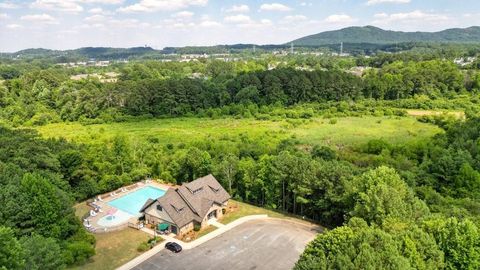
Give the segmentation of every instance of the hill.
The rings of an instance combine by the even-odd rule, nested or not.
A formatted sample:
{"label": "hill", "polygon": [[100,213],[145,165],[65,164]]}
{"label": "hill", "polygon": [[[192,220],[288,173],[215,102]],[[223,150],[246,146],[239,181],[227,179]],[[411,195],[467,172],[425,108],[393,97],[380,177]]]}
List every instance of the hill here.
{"label": "hill", "polygon": [[300,38],[291,42],[298,46],[317,46],[333,44],[337,44],[341,42],[348,43],[390,44],[397,43],[417,42],[436,43],[480,43],[480,27],[476,26],[465,28],[457,28],[449,29],[437,32],[406,32],[386,30],[372,26],[366,26],[362,27],[350,27],[338,30],[324,32]]}
{"label": "hill", "polygon": [[156,53],[157,51],[152,48],[148,47],[117,48],[103,47],[86,47],[82,48],[69,50],[52,50],[40,48],[34,49],[28,49],[9,54],[3,54],[11,57],[24,58],[38,58],[45,57],[60,58],[61,61],[66,61],[76,59],[103,59],[107,60],[120,59],[126,59],[130,57],[139,57]]}

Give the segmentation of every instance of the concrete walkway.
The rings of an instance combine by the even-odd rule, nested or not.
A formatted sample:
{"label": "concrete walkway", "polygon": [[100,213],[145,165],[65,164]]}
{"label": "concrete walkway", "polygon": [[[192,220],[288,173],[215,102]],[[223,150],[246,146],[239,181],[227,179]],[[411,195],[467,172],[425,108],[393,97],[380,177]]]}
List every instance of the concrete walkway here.
{"label": "concrete walkway", "polygon": [[[226,232],[239,225],[248,221],[268,218],[268,215],[250,215],[238,219],[230,223],[225,225],[217,222],[215,222],[219,224],[218,229],[207,234],[191,242],[187,243],[177,239],[169,235],[156,235],[161,237],[165,239],[165,242],[175,242],[181,245],[183,249],[188,250],[196,247]],[[143,262],[153,256],[159,252],[164,249],[164,241],[150,250],[144,253],[125,264],[116,269],[119,270],[129,270]],[[142,231],[154,235],[154,231],[143,227]]]}
{"label": "concrete walkway", "polygon": [[227,225],[218,222],[217,220],[212,220],[214,219],[208,221],[209,225],[216,226],[214,227],[220,228],[224,227]]}

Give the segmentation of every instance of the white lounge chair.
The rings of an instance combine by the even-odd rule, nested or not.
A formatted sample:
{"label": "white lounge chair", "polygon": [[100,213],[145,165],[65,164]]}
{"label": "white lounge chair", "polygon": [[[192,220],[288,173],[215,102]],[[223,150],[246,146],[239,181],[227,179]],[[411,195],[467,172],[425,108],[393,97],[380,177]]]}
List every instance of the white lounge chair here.
{"label": "white lounge chair", "polygon": [[98,201],[103,201],[103,200],[99,194],[98,199]]}
{"label": "white lounge chair", "polygon": [[94,210],[90,210],[90,215],[91,217],[95,217],[97,214]]}

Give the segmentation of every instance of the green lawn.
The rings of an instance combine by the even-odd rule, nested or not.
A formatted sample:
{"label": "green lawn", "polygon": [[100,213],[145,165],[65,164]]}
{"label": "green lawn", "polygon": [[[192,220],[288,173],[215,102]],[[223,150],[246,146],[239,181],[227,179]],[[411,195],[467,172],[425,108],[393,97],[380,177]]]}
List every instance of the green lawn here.
{"label": "green lawn", "polygon": [[212,232],[217,229],[217,227],[210,225],[208,227],[203,229],[198,232],[197,239],[211,232]]}
{"label": "green lawn", "polygon": [[137,139],[157,138],[160,143],[187,143],[200,140],[227,139],[235,137],[241,134],[247,134],[252,140],[267,138],[269,143],[274,144],[284,138],[294,135],[304,144],[326,144],[334,146],[353,145],[365,142],[374,138],[382,138],[393,143],[429,137],[434,134],[440,132],[439,128],[435,126],[418,122],[414,117],[370,117],[354,117],[336,118],[337,124],[330,124],[330,119],[316,118],[308,120],[280,121],[263,121],[252,119],[236,119],[232,118],[222,119],[192,118],[153,119],[134,122],[91,125],[85,126],[78,123],[63,123],[51,124],[36,128],[44,137],[63,137],[69,140],[79,142],[89,142],[93,141],[100,142],[121,134]]}
{"label": "green lawn", "polygon": [[89,269],[96,270],[112,270],[126,263],[142,253],[136,250],[140,243],[148,240],[150,236],[143,232],[128,227],[127,229],[115,232],[100,234],[95,234],[96,241],[96,255],[91,258],[87,263],[81,266],[72,267],[71,269],[85,270]]}
{"label": "green lawn", "polygon": [[294,217],[274,211],[249,204],[233,200],[228,201],[227,213],[218,221],[221,223],[226,224],[230,223],[239,218],[250,215],[260,215],[265,214],[270,217],[279,218],[294,218]]}

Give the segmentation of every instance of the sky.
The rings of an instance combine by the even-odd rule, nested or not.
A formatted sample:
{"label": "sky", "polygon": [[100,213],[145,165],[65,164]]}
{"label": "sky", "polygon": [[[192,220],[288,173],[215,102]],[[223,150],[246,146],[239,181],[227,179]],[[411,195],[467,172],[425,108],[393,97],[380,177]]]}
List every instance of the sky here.
{"label": "sky", "polygon": [[413,31],[437,31],[449,28],[480,25],[480,1],[476,0],[267,0],[91,0],[48,0],[8,1],[0,0],[0,52],[11,52],[29,48],[68,49],[91,46],[124,47],[148,46],[158,49],[168,46],[193,46],[246,43],[265,44],[281,44],[306,35],[353,26],[372,25],[390,30]]}

